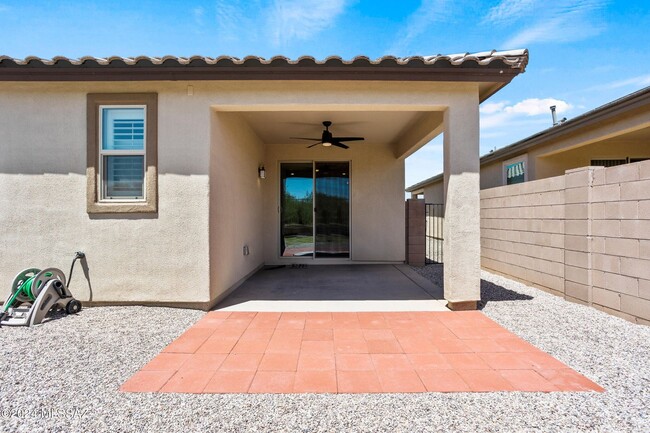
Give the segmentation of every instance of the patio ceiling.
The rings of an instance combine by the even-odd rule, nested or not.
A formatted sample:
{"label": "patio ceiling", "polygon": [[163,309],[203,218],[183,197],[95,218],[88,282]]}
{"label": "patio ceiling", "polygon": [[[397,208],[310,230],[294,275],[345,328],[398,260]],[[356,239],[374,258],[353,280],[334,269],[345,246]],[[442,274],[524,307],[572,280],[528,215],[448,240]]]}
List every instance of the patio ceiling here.
{"label": "patio ceiling", "polygon": [[270,145],[291,143],[302,147],[309,141],[292,139],[289,137],[320,137],[323,127],[322,122],[326,120],[332,121],[331,131],[337,136],[361,136],[365,138],[363,145],[391,145],[398,159],[409,155],[432,139],[442,131],[443,112],[437,111],[260,111],[258,112],[240,112],[243,118],[263,142]]}

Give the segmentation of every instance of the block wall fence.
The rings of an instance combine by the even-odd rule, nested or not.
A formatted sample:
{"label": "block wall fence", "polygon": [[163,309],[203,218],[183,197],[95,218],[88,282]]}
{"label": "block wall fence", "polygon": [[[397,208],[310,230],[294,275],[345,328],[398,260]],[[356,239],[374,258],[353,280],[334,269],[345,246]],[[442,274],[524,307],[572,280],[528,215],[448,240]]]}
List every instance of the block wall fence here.
{"label": "block wall fence", "polygon": [[407,199],[405,204],[406,238],[406,263],[413,266],[421,267],[425,265],[425,244],[426,234],[425,230],[426,226],[425,215],[425,201],[422,199]]}
{"label": "block wall fence", "polygon": [[650,160],[608,168],[587,167],[566,171],[566,175],[481,191],[481,262],[484,269],[504,275],[578,303],[584,304],[636,323],[650,325]]}

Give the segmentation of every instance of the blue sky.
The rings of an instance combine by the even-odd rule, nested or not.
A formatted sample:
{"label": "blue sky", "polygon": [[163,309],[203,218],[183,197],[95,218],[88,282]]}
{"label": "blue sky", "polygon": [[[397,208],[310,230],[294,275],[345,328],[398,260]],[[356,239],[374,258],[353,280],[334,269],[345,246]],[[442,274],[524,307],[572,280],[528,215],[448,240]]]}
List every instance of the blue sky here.
{"label": "blue sky", "polygon": [[[241,57],[251,54],[267,57],[279,54],[294,58],[304,54],[320,58],[335,55],[349,58],[362,54],[374,58],[389,54],[399,56],[444,54],[525,48],[531,51],[527,71],[481,106],[481,154],[504,146],[551,126],[550,105],[556,104],[561,117],[571,118],[621,96],[650,85],[650,0],[412,0],[390,1],[351,0],[153,1],[12,1],[0,0],[0,54],[20,58],[32,55],[47,57],[62,55],[70,57],[119,55],[124,56],[146,55],[207,56],[230,55]],[[406,185],[441,172],[442,148],[439,140],[434,140],[407,160]]]}

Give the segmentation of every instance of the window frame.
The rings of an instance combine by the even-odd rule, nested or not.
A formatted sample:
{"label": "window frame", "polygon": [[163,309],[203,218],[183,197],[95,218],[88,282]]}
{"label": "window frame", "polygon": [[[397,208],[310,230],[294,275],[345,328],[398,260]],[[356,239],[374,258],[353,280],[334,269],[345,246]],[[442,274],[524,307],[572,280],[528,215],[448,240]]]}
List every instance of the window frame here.
{"label": "window frame", "polygon": [[[502,186],[508,186],[507,179],[507,167],[510,165],[515,164],[520,162],[523,163],[524,171],[524,183],[528,181],[528,154],[524,154],[516,157],[502,162]],[[515,184],[509,184],[512,185],[517,185]]]}
{"label": "window frame", "polygon": [[[87,210],[88,214],[97,213],[157,213],[158,209],[157,174],[157,93],[122,93],[104,94],[87,94]],[[102,150],[102,130],[103,112],[104,108],[144,108],[145,116],[144,147],[143,151],[110,151]],[[137,155],[144,155],[143,198],[119,198],[105,199],[103,192],[104,185],[103,172],[103,157],[113,155]]]}
{"label": "window frame", "polygon": [[[146,175],[143,177],[142,198],[131,198],[127,197],[121,198],[107,198],[107,188],[104,169],[106,165],[104,161],[104,157],[111,156],[143,156],[143,174],[146,174],[146,154],[147,148],[146,144],[147,134],[146,128],[147,122],[147,105],[123,105],[100,105],[99,110],[98,153],[99,180],[98,197],[99,203],[121,203],[125,202],[132,203],[139,203],[146,202],[147,188]],[[103,129],[104,121],[104,114],[106,109],[125,109],[142,108],[144,111],[144,137],[142,150],[103,150],[103,141],[104,133]]]}

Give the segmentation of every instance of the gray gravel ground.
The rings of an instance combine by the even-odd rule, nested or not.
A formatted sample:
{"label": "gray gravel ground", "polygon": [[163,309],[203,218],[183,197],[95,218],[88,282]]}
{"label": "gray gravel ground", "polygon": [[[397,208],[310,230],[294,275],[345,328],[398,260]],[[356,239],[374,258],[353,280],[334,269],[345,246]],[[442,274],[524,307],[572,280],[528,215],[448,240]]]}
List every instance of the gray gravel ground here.
{"label": "gray gravel ground", "polygon": [[[579,306],[504,278],[485,273],[482,288],[485,314],[606,388],[606,393],[498,393],[327,395],[208,395],[119,393],[118,386],[204,314],[198,311],[144,307],[112,307],[85,309],[77,316],[64,317],[34,328],[0,328],[0,432],[192,432],[197,431],[240,432],[249,431],[326,432],[341,431],[390,432],[451,431],[472,432],[650,432],[650,328],[632,324],[590,308]],[[440,281],[440,267],[430,266],[417,271],[435,281]]]}

